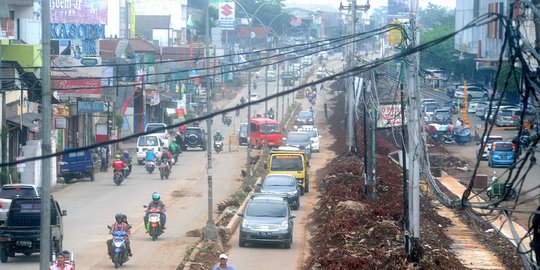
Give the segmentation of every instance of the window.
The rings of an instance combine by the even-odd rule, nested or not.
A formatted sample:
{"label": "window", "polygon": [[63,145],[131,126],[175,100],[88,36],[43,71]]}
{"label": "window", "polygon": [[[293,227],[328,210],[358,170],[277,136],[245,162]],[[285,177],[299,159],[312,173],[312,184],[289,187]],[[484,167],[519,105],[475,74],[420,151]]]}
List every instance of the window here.
{"label": "window", "polygon": [[270,175],[265,179],[264,184],[264,186],[295,186],[296,184],[295,179],[291,177],[274,176]]}
{"label": "window", "polygon": [[303,171],[303,161],[301,157],[302,156],[281,156],[277,155],[279,156],[273,156],[271,162],[271,170],[276,171]]}
{"label": "window", "polygon": [[281,132],[279,124],[263,124],[262,126],[261,124],[261,129],[260,133],[263,134],[276,134]]}
{"label": "window", "polygon": [[30,197],[35,196],[35,192],[34,192],[33,188],[28,188],[12,187],[8,187],[3,189],[0,191],[0,198],[9,199],[14,199],[18,196],[23,197]]}
{"label": "window", "polygon": [[254,202],[249,204],[246,211],[246,216],[261,217],[286,217],[287,213],[286,208],[284,204],[271,203],[263,202]]}
{"label": "window", "polygon": [[79,151],[81,152],[76,152],[68,153],[68,157],[72,158],[79,157],[83,157],[85,156],[85,152],[83,151]]}

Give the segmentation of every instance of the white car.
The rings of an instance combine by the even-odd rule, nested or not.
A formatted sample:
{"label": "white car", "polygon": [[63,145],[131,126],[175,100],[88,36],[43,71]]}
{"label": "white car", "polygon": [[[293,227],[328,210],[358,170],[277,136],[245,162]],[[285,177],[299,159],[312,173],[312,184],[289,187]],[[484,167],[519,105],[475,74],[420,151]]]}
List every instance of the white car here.
{"label": "white car", "polygon": [[469,102],[468,111],[470,113],[476,113],[476,109],[477,109],[479,102]]}
{"label": "white car", "polygon": [[12,199],[20,196],[23,197],[34,197],[41,196],[42,191],[40,186],[29,184],[7,184],[2,186],[0,190],[0,224],[5,223]]}
{"label": "white car", "polygon": [[310,137],[311,142],[312,146],[312,150],[318,152],[320,151],[320,140],[321,136],[319,134],[317,130],[318,129],[311,125],[302,125],[298,130],[298,132],[302,132],[307,133]]}
{"label": "white car", "polygon": [[[501,136],[492,135],[487,138],[488,139],[482,140],[483,145],[484,143],[484,148],[481,157],[481,159],[488,159],[489,155],[489,151],[491,150],[491,147],[494,142],[503,142],[505,141],[503,137]],[[479,151],[482,146],[482,144],[480,144],[479,149]]]}
{"label": "white car", "polygon": [[143,165],[145,163],[146,159],[147,150],[153,149],[157,159],[160,157],[164,147],[168,147],[168,146],[159,134],[151,134],[144,136],[140,136],[137,141],[137,160],[139,165]]}
{"label": "white car", "polygon": [[257,101],[261,98],[260,97],[259,95],[255,93],[251,93],[249,97],[249,101],[251,102],[253,101]]}
{"label": "white car", "polygon": [[422,110],[424,108],[426,104],[431,103],[437,103],[437,101],[433,99],[422,99],[421,102],[421,106]]}
{"label": "white car", "polygon": [[[467,93],[468,99],[469,101],[473,99],[487,98],[488,96],[488,91],[482,89],[482,88],[475,86],[468,86],[467,89]],[[459,86],[455,91],[455,98],[462,99],[464,98],[464,86]]]}

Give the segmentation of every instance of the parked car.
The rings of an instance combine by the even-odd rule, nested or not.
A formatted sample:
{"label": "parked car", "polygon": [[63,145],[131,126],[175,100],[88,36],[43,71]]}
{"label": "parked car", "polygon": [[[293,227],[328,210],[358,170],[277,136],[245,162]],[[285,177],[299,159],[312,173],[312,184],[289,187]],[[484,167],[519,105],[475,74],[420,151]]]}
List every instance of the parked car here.
{"label": "parked car", "polygon": [[[494,123],[495,121],[494,117],[496,109],[496,107],[495,107],[491,109],[491,113],[488,117],[488,111],[485,112],[483,120],[488,119],[490,123]],[[501,106],[499,107],[499,111],[497,114],[497,116],[499,116],[502,110],[520,110],[519,107],[517,107],[513,105],[504,105],[506,106]]]}
{"label": "parked car", "polygon": [[432,123],[441,124],[452,124],[452,115],[450,110],[448,109],[439,109],[435,110],[432,116],[431,121]]}
{"label": "parked car", "polygon": [[[40,235],[42,230],[40,222],[41,216],[41,203],[42,197],[19,197],[12,200],[7,216],[6,222],[4,226],[0,227],[0,261],[5,264],[8,260],[8,257],[14,257],[16,253],[21,253],[26,256],[40,252]],[[51,217],[50,234],[51,252],[57,253],[62,251],[63,229],[63,216],[67,215],[66,210],[61,210],[59,204],[51,196],[48,200],[51,200]]]}
{"label": "parked car", "polygon": [[439,107],[436,103],[427,103],[423,109],[423,111],[424,121],[427,123],[431,123],[433,114]]}
{"label": "parked car", "polygon": [[299,125],[313,125],[314,123],[314,117],[313,112],[309,111],[300,111],[297,116],[296,120],[296,124]]}
{"label": "parked car", "polygon": [[287,199],[290,206],[293,210],[298,210],[300,206],[300,194],[298,184],[294,175],[288,174],[268,174],[265,178],[260,185],[260,192],[263,193],[277,194]]}
{"label": "parked car", "polygon": [[246,123],[241,123],[238,131],[239,135],[239,144],[242,145],[247,145],[248,143],[248,124]]}
{"label": "parked car", "polygon": [[260,97],[257,93],[251,93],[248,100],[251,102],[253,101],[257,101],[261,98]]}
{"label": "parked car", "polygon": [[266,194],[254,194],[247,204],[244,213],[236,213],[242,219],[239,231],[239,246],[244,248],[247,244],[254,243],[274,243],[283,244],[286,249],[291,248],[293,237],[293,219],[296,217],[292,214],[287,200],[280,196],[274,196]]}
{"label": "parked car", "polygon": [[323,78],[327,75],[326,74],[323,68],[321,67],[319,67],[316,72],[316,78],[319,79]]}
{"label": "parked car", "polygon": [[454,83],[450,84],[446,89],[446,92],[448,97],[453,98],[455,97],[455,92],[456,88],[461,84],[458,83]]}
{"label": "parked car", "polygon": [[18,197],[32,197],[41,196],[41,188],[36,185],[30,184],[6,184],[1,187],[0,192],[0,225],[5,223],[8,211],[12,200]]}
{"label": "parked car", "polygon": [[504,166],[510,167],[515,162],[516,158],[515,146],[510,142],[494,142],[491,147],[490,152],[489,150],[488,165],[489,167]]}
{"label": "parked car", "polygon": [[285,86],[294,86],[294,76],[293,72],[284,72],[281,76],[282,81],[282,85]]}
{"label": "parked car", "polygon": [[270,71],[267,71],[266,77],[266,81],[268,82],[272,82],[276,81],[276,73],[274,71],[268,70]]}
{"label": "parked car", "polygon": [[[82,151],[72,152],[62,155],[60,163],[60,176],[64,177],[64,182],[68,183],[72,180],[77,178],[78,179],[88,177],[91,181],[95,181],[94,168],[94,159],[91,150],[87,149]],[[67,147],[66,150],[70,150]]]}
{"label": "parked car", "polygon": [[519,125],[521,113],[521,109],[516,107],[517,108],[507,108],[500,110],[495,121],[495,125],[500,126],[504,126],[515,127]]}
{"label": "parked car", "polygon": [[477,102],[476,105],[474,113],[477,117],[482,118],[483,118],[485,113],[486,107],[487,109],[489,105],[489,101],[480,101],[482,102]]}
{"label": "parked car", "polygon": [[481,156],[481,159],[488,159],[489,155],[489,152],[493,143],[496,142],[504,142],[504,138],[501,136],[491,135],[486,139],[482,140],[482,144],[484,145],[484,149]]}
{"label": "parked car", "polygon": [[297,130],[299,132],[303,132],[307,133],[310,137],[313,151],[319,152],[320,150],[320,136],[317,130],[318,129],[311,125],[304,125]]}
{"label": "parked car", "polygon": [[[474,99],[487,98],[488,96],[488,91],[480,87],[476,86],[467,86],[467,96],[469,101],[473,100]],[[464,86],[460,86],[456,88],[455,93],[455,98],[462,99],[464,98]]]}

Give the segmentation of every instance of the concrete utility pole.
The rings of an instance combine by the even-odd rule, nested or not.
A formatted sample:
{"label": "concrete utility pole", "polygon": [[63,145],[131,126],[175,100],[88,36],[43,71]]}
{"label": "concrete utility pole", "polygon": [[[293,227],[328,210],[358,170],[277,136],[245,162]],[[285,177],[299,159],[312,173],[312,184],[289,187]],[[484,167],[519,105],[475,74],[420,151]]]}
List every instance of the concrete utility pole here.
{"label": "concrete utility pole", "polygon": [[[215,224],[213,217],[213,195],[212,162],[212,129],[211,131],[212,123],[213,118],[210,118],[206,120],[207,122],[207,168],[208,190],[208,217],[206,226],[205,231],[205,239],[208,241],[214,241],[218,240],[217,232]],[[209,0],[206,0],[205,9],[205,44],[205,59],[206,75],[210,74],[209,73],[209,48],[210,40],[209,17]],[[206,76],[206,84],[207,106],[207,115],[212,114],[212,94],[213,92],[210,88],[210,81],[212,77]]]}
{"label": "concrete utility pole", "polygon": [[[420,246],[420,210],[419,195],[420,190],[419,186],[420,168],[419,160],[421,160],[421,150],[424,150],[420,136],[420,124],[419,117],[420,113],[419,109],[420,107],[418,77],[419,53],[410,56],[409,62],[410,62],[408,83],[409,99],[408,133],[409,163],[408,171],[409,173],[409,183],[408,190],[409,200],[408,202],[410,211],[409,212],[410,241],[409,252],[409,259],[415,262],[419,260]],[[419,46],[419,41],[417,27],[418,0],[410,0],[411,5],[410,16],[410,27],[412,41],[411,46]]]}
{"label": "concrete utility pole", "polygon": [[[354,78],[350,77],[348,85],[347,106],[347,144],[349,151],[353,153],[357,153],[354,140],[355,135],[354,122],[355,105],[354,98]],[[354,36],[356,33],[356,25],[357,11],[356,0],[352,0],[350,8],[352,15],[352,27],[351,34],[353,39],[355,38]],[[351,42],[350,49],[350,54],[347,63],[348,69],[350,69],[354,66],[356,46],[356,42]]]}
{"label": "concrete utility pole", "polygon": [[[535,48],[536,52],[540,52],[540,16],[538,16],[536,12],[533,12],[534,16],[535,30],[535,34],[536,38],[535,43]],[[533,3],[536,8],[540,10],[540,0],[532,0]]]}
{"label": "concrete utility pole", "polygon": [[[2,80],[4,79],[3,72],[4,69],[2,65],[2,46],[0,43],[0,107],[0,159],[0,163],[3,163],[8,161],[6,157],[6,155],[7,135],[6,136],[2,136],[6,131],[6,135],[8,130],[4,131],[4,127],[6,110],[6,103],[5,101],[6,97],[5,93],[2,88]],[[0,172],[1,174],[2,170],[0,167]],[[9,169],[7,169],[8,171],[9,173]]]}
{"label": "concrete utility pole", "polygon": [[[51,96],[51,63],[50,54],[51,50],[50,37],[50,1],[41,1],[41,17],[42,51],[42,70],[41,74],[42,90],[41,94],[42,110],[41,137],[42,135],[42,155],[47,155],[52,153],[51,144],[52,115]],[[51,174],[50,170],[53,165],[50,158],[42,159],[41,173],[42,181],[42,189],[41,212],[40,225],[41,229],[40,236],[40,269],[45,270],[49,269],[50,259],[52,258],[50,222],[51,222]]]}

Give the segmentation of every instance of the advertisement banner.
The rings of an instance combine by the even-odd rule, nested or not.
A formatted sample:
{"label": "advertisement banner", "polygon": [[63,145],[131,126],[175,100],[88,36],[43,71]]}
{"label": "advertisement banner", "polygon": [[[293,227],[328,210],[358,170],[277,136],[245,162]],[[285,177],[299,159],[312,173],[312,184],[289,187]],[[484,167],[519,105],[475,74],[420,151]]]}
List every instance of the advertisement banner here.
{"label": "advertisement banner", "polygon": [[0,20],[0,38],[3,39],[14,39],[15,37],[15,21],[10,19],[2,18]]}
{"label": "advertisement banner", "polygon": [[77,112],[80,113],[96,113],[103,112],[105,111],[104,106],[104,102],[102,101],[78,101],[77,104]]}
{"label": "advertisement banner", "polygon": [[87,24],[99,24],[106,25],[107,23],[108,0],[50,0],[51,23],[64,23]]}
{"label": "advertisement banner", "polygon": [[398,103],[394,104],[381,104],[377,113],[377,128],[387,128],[394,127],[402,125],[401,116],[401,105]]}
{"label": "advertisement banner", "polygon": [[101,80],[92,79],[88,79],[60,78],[56,78],[52,79],[52,83],[53,89],[57,91],[57,96],[60,98],[70,98],[68,97],[77,98],[88,98],[101,99]]}
{"label": "advertisement banner", "polygon": [[221,29],[224,30],[234,30],[235,12],[235,2],[220,2],[219,5],[219,24]]}

